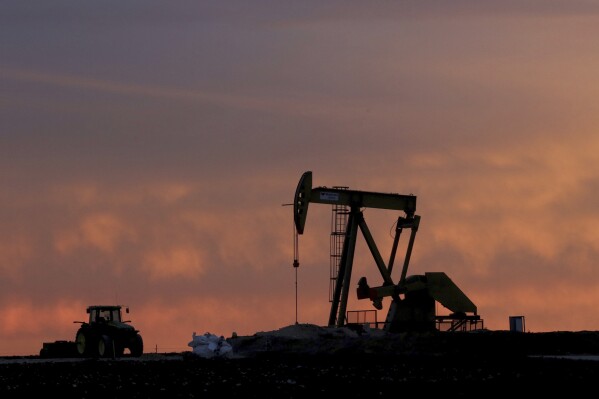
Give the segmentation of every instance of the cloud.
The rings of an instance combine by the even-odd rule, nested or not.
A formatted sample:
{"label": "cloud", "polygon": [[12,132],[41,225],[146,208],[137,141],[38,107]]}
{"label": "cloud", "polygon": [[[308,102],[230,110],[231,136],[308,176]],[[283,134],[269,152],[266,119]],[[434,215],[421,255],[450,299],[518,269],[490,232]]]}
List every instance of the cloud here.
{"label": "cloud", "polygon": [[61,253],[69,252],[78,247],[84,246],[88,246],[101,251],[109,253],[114,252],[118,243],[127,238],[134,238],[132,234],[126,227],[115,215],[106,213],[102,214],[94,214],[85,216],[77,230],[61,234],[64,236],[58,238],[57,247]]}
{"label": "cloud", "polygon": [[[6,54],[0,70],[3,92],[0,98],[0,216],[0,308],[8,317],[0,329],[0,352],[36,353],[44,340],[70,339],[87,305],[116,302],[131,305],[134,324],[140,328],[149,348],[184,348],[194,332],[249,334],[294,323],[297,304],[299,321],[326,325],[329,316],[331,207],[311,204],[305,232],[299,239],[299,269],[293,269],[293,228],[290,204],[302,172],[313,171],[314,186],[346,186],[352,189],[417,195],[421,221],[408,273],[443,271],[472,299],[489,329],[507,328],[508,315],[523,314],[532,330],[593,329],[594,271],[599,248],[596,201],[599,188],[596,86],[596,7],[586,2],[430,2],[377,3],[339,2],[320,4],[238,3],[246,12],[220,2],[162,8],[153,1],[145,8],[80,5],[63,14],[57,6],[28,9],[13,4],[0,18]],[[365,208],[364,215],[384,260],[389,257],[397,213]],[[371,309],[370,304],[354,297],[356,280],[365,275],[375,285],[381,278],[365,243],[358,239],[348,309]],[[399,252],[394,271],[402,269]]]}

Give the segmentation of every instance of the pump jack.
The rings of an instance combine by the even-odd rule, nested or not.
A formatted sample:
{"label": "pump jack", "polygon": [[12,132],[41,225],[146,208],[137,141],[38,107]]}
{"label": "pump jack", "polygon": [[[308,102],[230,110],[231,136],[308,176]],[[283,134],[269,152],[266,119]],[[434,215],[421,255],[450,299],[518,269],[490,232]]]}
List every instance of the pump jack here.
{"label": "pump jack", "polygon": [[[310,202],[323,204],[349,206],[349,213],[337,277],[331,303],[328,325],[332,327],[340,327],[346,325],[346,310],[358,229],[360,230],[374,259],[383,281],[382,286],[370,287],[365,276],[359,279],[357,291],[357,299],[370,299],[376,309],[381,310],[383,297],[391,296],[392,300],[383,328],[389,332],[410,331],[425,331],[437,329],[437,323],[450,321],[451,329],[463,328],[467,322],[476,324],[480,319],[476,314],[477,308],[463,292],[442,272],[428,272],[423,275],[407,276],[408,267],[416,235],[420,222],[420,216],[415,214],[417,196],[322,187],[312,187],[312,171],[307,171],[301,177],[295,193],[294,204],[294,222],[297,234],[303,234]],[[395,235],[388,264],[384,262],[364,218],[362,208],[373,208],[403,211],[404,215],[398,217],[395,229]],[[400,236],[404,229],[410,229],[410,235],[398,284],[393,282],[392,273]],[[454,313],[448,316],[437,316],[435,309],[436,300]]]}

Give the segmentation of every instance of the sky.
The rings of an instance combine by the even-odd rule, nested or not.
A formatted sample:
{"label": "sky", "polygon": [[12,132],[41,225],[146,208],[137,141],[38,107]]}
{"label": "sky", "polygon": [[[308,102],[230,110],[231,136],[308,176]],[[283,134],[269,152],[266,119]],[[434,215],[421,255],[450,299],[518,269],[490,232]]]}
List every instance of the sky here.
{"label": "sky", "polygon": [[[313,172],[313,186],[341,186],[356,190],[415,195],[421,220],[407,275],[443,272],[473,301],[486,329],[508,330],[510,316],[524,316],[526,332],[598,330],[599,326],[599,208],[599,3],[581,0],[561,1],[292,1],[20,1],[1,1],[0,7],[0,355],[37,355],[44,341],[73,340],[88,305],[119,304],[130,307],[129,320],[142,334],[146,352],[187,351],[194,332],[229,336],[275,330],[297,322],[326,326],[329,314],[331,205],[311,203],[303,234],[298,239],[299,268],[294,269],[294,234],[292,202],[299,180],[306,170]],[[383,282],[370,253],[359,236],[347,310],[374,309],[368,300],[357,300],[354,289],[361,275],[373,286]],[[367,208],[363,213],[384,259],[388,259],[398,212]],[[388,297],[376,319],[385,320]]]}

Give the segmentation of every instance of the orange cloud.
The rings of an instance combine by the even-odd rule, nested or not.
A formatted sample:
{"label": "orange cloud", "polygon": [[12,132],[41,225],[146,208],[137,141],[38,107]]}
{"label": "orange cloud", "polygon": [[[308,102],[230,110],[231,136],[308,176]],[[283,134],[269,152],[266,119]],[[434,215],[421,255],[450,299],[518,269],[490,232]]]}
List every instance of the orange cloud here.
{"label": "orange cloud", "polygon": [[113,214],[107,213],[97,213],[84,216],[77,227],[73,230],[67,230],[57,234],[55,241],[55,245],[58,251],[64,254],[82,247],[90,247],[108,253],[113,253],[118,246],[123,244],[124,241],[134,240],[136,236],[134,231]]}
{"label": "orange cloud", "polygon": [[31,239],[24,234],[18,232],[14,232],[9,236],[4,236],[0,243],[0,274],[6,277],[13,278],[17,278],[20,274],[19,272],[24,263],[32,258],[35,250],[35,246]]}
{"label": "orange cloud", "polygon": [[143,261],[141,268],[149,273],[149,278],[158,280],[165,279],[172,277],[185,277],[191,280],[196,279],[206,272],[206,268],[204,265],[206,262],[201,250],[186,247],[176,246],[162,250],[158,249],[151,250],[143,255]]}

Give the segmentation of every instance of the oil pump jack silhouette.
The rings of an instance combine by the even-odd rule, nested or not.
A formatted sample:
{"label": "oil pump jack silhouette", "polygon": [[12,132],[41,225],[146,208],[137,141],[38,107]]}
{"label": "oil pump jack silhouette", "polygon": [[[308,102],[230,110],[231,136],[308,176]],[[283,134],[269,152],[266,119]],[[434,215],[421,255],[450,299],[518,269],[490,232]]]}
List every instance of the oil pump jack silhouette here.
{"label": "oil pump jack silhouette", "polygon": [[[371,287],[365,276],[359,279],[356,292],[358,299],[369,299],[377,310],[382,310],[382,298],[389,297],[393,298],[382,328],[390,332],[477,329],[483,324],[477,313],[477,307],[444,272],[427,272],[423,275],[407,275],[409,263],[416,235],[420,222],[420,216],[416,214],[417,196],[352,190],[344,188],[312,187],[312,171],[303,172],[297,187],[293,203],[294,223],[297,236],[303,234],[310,203],[324,204],[347,207],[349,211],[340,260],[331,302],[328,327],[341,327],[348,324],[346,314],[356,242],[359,230],[362,234],[371,253],[382,279],[382,285]],[[397,218],[389,262],[385,264],[363,215],[362,208],[374,208],[400,211],[404,213]],[[395,282],[392,275],[396,255],[401,234],[404,229],[410,230],[410,235],[399,280]],[[436,315],[436,301],[453,313],[447,315]],[[300,266],[296,259],[294,267]]]}

